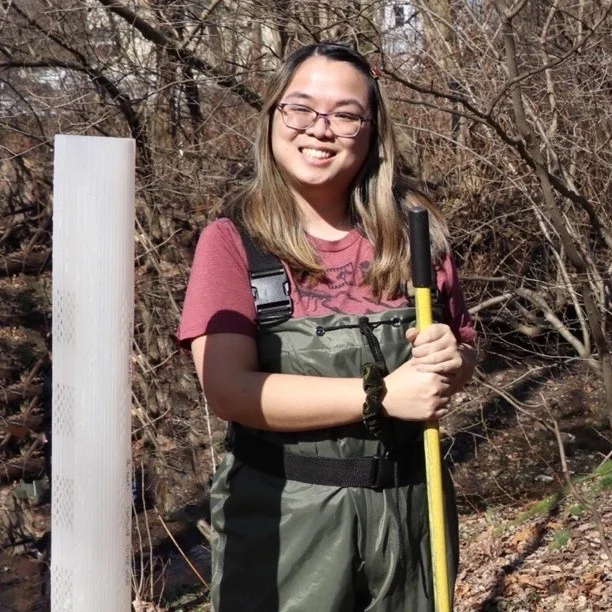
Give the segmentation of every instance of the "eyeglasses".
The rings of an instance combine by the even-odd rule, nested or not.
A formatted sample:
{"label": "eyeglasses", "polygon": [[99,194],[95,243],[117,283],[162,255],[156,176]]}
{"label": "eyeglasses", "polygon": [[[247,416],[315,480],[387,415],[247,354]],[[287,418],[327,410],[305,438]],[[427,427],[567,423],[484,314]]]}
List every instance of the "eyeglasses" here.
{"label": "eyeglasses", "polygon": [[309,128],[316,124],[320,117],[323,117],[327,125],[333,134],[338,137],[342,137],[351,138],[356,136],[364,123],[371,122],[372,124],[374,120],[351,113],[343,112],[320,113],[306,106],[288,103],[281,103],[276,106],[281,113],[284,124],[291,129],[304,130]]}

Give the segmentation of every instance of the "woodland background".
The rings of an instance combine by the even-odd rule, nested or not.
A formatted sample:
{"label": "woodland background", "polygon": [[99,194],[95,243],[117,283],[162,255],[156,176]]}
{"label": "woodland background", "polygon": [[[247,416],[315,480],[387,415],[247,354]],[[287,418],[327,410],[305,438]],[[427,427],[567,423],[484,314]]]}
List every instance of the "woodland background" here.
{"label": "woodland background", "polygon": [[[206,511],[209,478],[223,451],[224,425],[210,414],[199,391],[190,358],[177,351],[174,337],[197,236],[229,191],[250,175],[253,130],[267,78],[283,58],[300,44],[331,39],[353,45],[375,65],[389,97],[403,154],[449,221],[460,275],[479,334],[480,364],[474,382],[455,399],[455,410],[444,423],[446,457],[453,469],[461,515],[463,561],[457,592],[457,610],[605,610],[612,606],[611,558],[606,536],[612,516],[612,333],[612,2],[606,0],[416,0],[408,2],[345,0],[0,0],[0,610],[44,610],[48,598],[51,284],[53,138],[56,133],[132,137],[137,142],[136,325],[134,344],[133,447],[135,462],[134,598],[136,610],[205,610],[208,564]],[[195,564],[203,580],[193,574],[179,550]]]}

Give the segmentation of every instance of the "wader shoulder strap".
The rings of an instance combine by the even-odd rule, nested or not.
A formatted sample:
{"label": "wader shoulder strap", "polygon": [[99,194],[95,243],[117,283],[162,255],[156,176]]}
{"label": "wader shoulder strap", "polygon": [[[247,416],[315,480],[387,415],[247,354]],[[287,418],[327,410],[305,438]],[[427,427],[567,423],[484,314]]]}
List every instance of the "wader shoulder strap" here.
{"label": "wader shoulder strap", "polygon": [[245,232],[241,229],[240,233],[247,255],[252,293],[255,304],[258,324],[275,323],[289,319],[293,312],[293,306],[290,296],[289,282],[285,268],[278,257],[268,252],[262,250],[260,246]]}

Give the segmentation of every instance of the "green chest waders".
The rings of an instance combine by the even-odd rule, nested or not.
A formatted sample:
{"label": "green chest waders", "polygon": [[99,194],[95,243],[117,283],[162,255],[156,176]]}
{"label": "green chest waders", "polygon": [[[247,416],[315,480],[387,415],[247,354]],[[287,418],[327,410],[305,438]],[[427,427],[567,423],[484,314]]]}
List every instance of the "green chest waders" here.
{"label": "green chest waders", "polygon": [[[434,612],[422,432],[422,424],[392,420],[393,454],[360,423],[308,432],[287,433],[256,431],[234,424],[226,456],[214,475],[211,499],[211,515],[214,528],[212,598],[214,612],[400,612]],[[260,327],[258,346],[261,371],[306,375],[361,378],[362,364],[383,358],[389,372],[409,359],[411,349],[404,332],[415,323],[415,308],[404,308],[365,317],[342,315],[296,318]],[[457,522],[452,487],[447,473],[446,494],[450,580],[454,583],[458,558]]]}

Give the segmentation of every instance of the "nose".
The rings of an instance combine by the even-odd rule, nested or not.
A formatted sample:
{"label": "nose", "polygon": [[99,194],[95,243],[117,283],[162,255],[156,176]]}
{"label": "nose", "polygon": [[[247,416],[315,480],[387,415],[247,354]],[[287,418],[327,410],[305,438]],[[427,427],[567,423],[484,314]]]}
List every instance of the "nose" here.
{"label": "nose", "polygon": [[307,131],[314,136],[319,138],[326,137],[333,137],[333,133],[330,128],[328,116],[327,118],[325,115],[319,115],[313,124]]}

